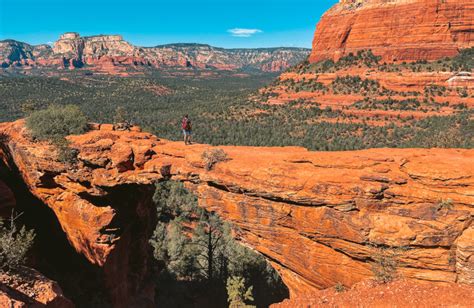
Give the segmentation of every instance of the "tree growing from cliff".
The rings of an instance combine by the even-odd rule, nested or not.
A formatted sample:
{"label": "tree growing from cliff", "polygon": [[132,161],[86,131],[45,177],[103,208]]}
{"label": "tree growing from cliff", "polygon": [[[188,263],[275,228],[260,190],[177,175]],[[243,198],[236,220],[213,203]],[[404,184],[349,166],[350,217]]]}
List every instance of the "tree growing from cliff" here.
{"label": "tree growing from cliff", "polygon": [[25,261],[26,256],[33,244],[35,234],[33,230],[27,230],[24,226],[19,229],[15,221],[16,221],[19,215],[15,216],[12,212],[11,219],[6,223],[0,219],[0,270],[9,270],[14,269],[23,264]]}
{"label": "tree growing from cliff", "polygon": [[[158,294],[176,294],[183,283],[199,288],[206,287],[200,291],[201,296],[205,294],[224,305],[227,299],[226,284],[229,277],[236,276],[244,278],[248,283],[254,286],[256,301],[265,306],[269,305],[273,299],[282,300],[287,294],[279,276],[261,255],[235,241],[232,235],[231,226],[220,219],[218,215],[206,211],[198,206],[196,197],[187,190],[182,183],[171,181],[166,181],[157,184],[153,199],[157,207],[158,217],[158,223],[150,242],[153,248],[155,259],[166,269],[159,274],[160,286],[165,286]],[[168,295],[176,301],[175,295]],[[160,298],[161,302],[166,299]]]}
{"label": "tree growing from cliff", "polygon": [[246,288],[245,281],[246,280],[242,277],[237,276],[233,276],[227,279],[227,290],[228,296],[229,308],[256,307],[252,306],[246,304],[247,301],[253,301],[254,299],[252,294],[253,288],[252,286]]}
{"label": "tree growing from cliff", "polygon": [[371,264],[371,269],[374,276],[377,281],[381,283],[387,283],[397,278],[397,270],[400,265],[399,259],[403,253],[404,253],[410,248],[406,247],[389,247],[373,244],[369,245],[372,249],[372,257],[373,261]]}

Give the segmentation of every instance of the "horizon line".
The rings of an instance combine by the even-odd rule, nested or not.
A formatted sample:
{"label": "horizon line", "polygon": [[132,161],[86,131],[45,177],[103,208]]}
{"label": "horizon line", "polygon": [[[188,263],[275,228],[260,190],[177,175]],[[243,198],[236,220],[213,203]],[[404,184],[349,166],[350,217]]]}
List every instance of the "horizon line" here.
{"label": "horizon line", "polygon": [[[78,33],[80,38],[96,37],[105,36],[118,36],[122,37],[122,40],[136,47],[143,48],[153,48],[166,46],[179,45],[198,45],[209,46],[215,48],[230,50],[235,49],[274,49],[283,48],[304,49],[311,50],[313,47],[291,46],[285,46],[285,45],[266,47],[223,47],[207,43],[193,42],[187,42],[183,41],[179,42],[164,43],[160,44],[147,46],[141,45],[137,45],[124,38],[122,34],[102,34],[88,35],[82,36],[79,32],[69,31],[62,34],[71,33]],[[49,43],[58,42],[59,38],[53,42],[54,41],[45,42],[37,44],[33,44],[26,41],[19,40],[12,38],[7,37],[5,38],[0,38],[0,42],[9,41],[13,41],[27,44],[33,46],[37,46],[46,45],[50,46],[54,45]]]}

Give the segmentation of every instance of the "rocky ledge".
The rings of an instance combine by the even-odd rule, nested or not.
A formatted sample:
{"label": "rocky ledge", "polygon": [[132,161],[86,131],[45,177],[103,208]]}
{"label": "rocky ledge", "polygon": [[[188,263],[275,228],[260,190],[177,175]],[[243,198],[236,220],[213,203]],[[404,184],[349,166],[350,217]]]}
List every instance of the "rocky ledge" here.
{"label": "rocky ledge", "polygon": [[53,210],[70,243],[78,253],[103,269],[104,282],[116,306],[126,305],[136,296],[152,297],[147,277],[151,264],[147,240],[154,227],[154,208],[151,202],[155,181],[169,179],[180,180],[198,196],[200,206],[217,213],[234,226],[239,240],[263,254],[281,274],[290,291],[291,297],[340,284],[350,286],[372,276],[371,265],[378,247],[403,248],[397,258],[398,274],[410,280],[421,280],[436,283],[453,283],[474,284],[474,228],[472,224],[474,209],[474,150],[458,149],[376,149],[347,152],[311,152],[299,147],[267,148],[222,146],[230,159],[216,164],[212,170],[207,171],[200,155],[212,146],[198,144],[187,146],[180,142],[171,142],[141,131],[115,131],[111,125],[96,125],[95,129],[83,135],[69,137],[72,147],[78,150],[78,164],[67,166],[57,160],[54,148],[48,144],[31,141],[22,121],[0,124],[0,158],[3,163],[0,167],[20,176],[32,194]]}

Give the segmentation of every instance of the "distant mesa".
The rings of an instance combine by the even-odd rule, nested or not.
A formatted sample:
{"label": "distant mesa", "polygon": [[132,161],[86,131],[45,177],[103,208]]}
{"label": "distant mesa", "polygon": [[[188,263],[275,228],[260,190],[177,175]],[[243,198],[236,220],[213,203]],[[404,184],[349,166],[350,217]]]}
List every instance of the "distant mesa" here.
{"label": "distant mesa", "polygon": [[60,36],[60,40],[72,39],[76,39],[80,37],[79,33],[75,32],[67,32],[65,33]]}
{"label": "distant mesa", "polygon": [[310,53],[310,49],[300,48],[284,48],[234,49],[219,48],[201,44],[171,44],[152,47],[141,47],[135,46],[124,40],[121,35],[106,35],[82,36],[76,32],[65,32],[52,46],[44,45],[35,46],[12,40],[0,41],[0,64],[3,69],[30,70],[35,67],[40,71],[46,69],[79,69],[83,68],[103,74],[123,75],[124,76],[142,72],[148,69],[182,68],[195,69],[233,70],[249,69],[266,72],[280,72],[306,59]]}

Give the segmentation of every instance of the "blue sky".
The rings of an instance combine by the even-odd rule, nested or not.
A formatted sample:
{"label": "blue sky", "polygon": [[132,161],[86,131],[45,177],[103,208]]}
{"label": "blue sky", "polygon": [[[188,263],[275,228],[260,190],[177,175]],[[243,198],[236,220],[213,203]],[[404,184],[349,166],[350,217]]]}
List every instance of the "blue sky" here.
{"label": "blue sky", "polygon": [[55,41],[61,33],[71,31],[78,32],[82,35],[109,34],[122,34],[127,41],[140,46],[152,46],[160,44],[183,42],[207,43],[215,46],[231,48],[240,47],[250,48],[284,46],[310,47],[315,26],[322,14],[338,0],[210,0],[198,1],[184,0],[180,1],[162,0],[89,0],[76,1],[44,0],[0,0],[0,40],[9,38],[36,44]]}

